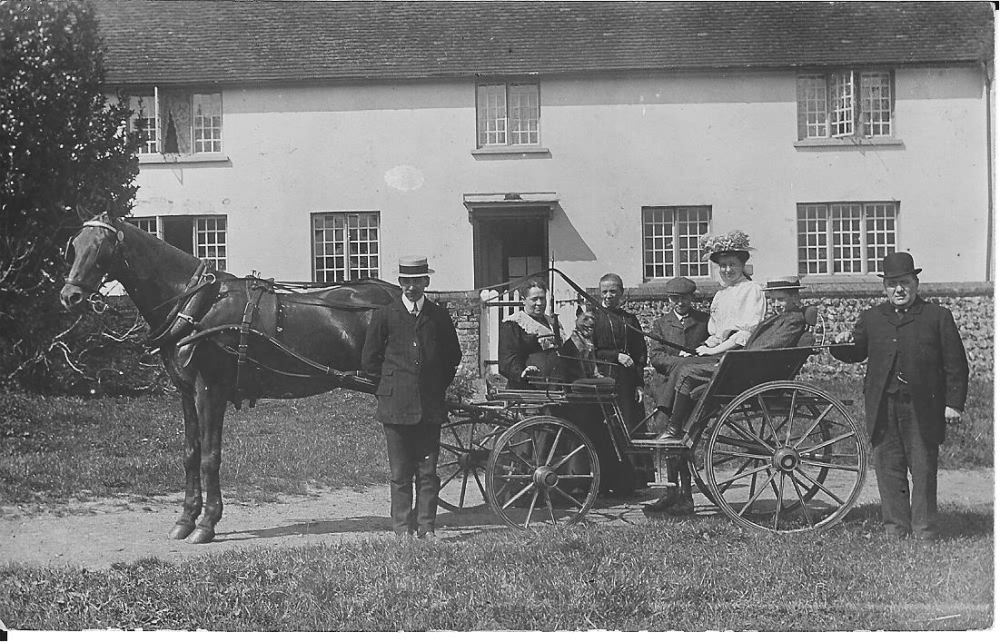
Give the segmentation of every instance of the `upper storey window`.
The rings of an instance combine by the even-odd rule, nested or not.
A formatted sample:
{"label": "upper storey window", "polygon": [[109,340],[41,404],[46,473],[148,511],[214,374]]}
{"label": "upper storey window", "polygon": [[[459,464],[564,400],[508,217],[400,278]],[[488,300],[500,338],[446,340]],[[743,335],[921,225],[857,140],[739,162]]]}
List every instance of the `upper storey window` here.
{"label": "upper storey window", "polygon": [[195,93],[185,90],[155,88],[152,92],[134,96],[131,104],[135,115],[134,127],[144,134],[144,141],[139,153],[190,156],[222,153],[223,114],[221,93]]}
{"label": "upper storey window", "polygon": [[870,70],[847,69],[824,73],[800,74],[797,79],[798,111],[798,140],[893,137],[893,74],[887,70]]}
{"label": "upper storey window", "polygon": [[482,148],[501,146],[536,146],[540,144],[539,131],[540,112],[539,87],[537,83],[495,83],[477,85],[477,147]]}

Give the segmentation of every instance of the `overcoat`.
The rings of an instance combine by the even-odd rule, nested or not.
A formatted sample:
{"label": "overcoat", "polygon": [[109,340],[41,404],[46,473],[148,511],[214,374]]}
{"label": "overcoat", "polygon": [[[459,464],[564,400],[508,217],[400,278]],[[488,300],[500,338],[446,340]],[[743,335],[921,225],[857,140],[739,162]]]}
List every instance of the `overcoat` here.
{"label": "overcoat", "polygon": [[378,403],[376,418],[379,422],[394,424],[443,423],[446,419],[445,392],[453,379],[462,355],[455,328],[446,310],[425,298],[420,315],[415,317],[403,304],[401,298],[375,311],[368,327],[362,357],[362,370],[378,380],[376,391]]}
{"label": "overcoat", "polygon": [[870,436],[874,433],[895,359],[899,359],[899,373],[909,384],[918,428],[928,443],[939,445],[944,442],[946,434],[945,406],[963,410],[967,394],[969,369],[966,353],[954,319],[949,310],[918,297],[908,311],[900,316],[888,301],[864,311],[856,323],[853,331],[854,345],[831,346],[831,354],[840,361],[855,362],[868,361],[864,384],[866,424]]}

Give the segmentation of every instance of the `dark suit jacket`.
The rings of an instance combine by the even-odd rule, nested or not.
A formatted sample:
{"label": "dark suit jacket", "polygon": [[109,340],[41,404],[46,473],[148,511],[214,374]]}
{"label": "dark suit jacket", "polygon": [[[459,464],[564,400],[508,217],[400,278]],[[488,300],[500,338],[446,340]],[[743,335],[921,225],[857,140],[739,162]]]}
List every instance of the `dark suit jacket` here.
{"label": "dark suit jacket", "polygon": [[837,359],[848,362],[858,362],[868,359],[864,386],[867,429],[871,436],[874,432],[895,359],[899,359],[899,373],[909,382],[918,428],[929,443],[940,444],[945,440],[944,410],[946,405],[963,411],[967,394],[969,371],[966,353],[951,312],[947,309],[919,298],[901,318],[888,301],[862,312],[853,330],[854,345],[831,346],[831,354]]}
{"label": "dark suit jacket", "polygon": [[780,314],[766,318],[756,327],[750,336],[744,349],[753,350],[762,350],[797,347],[807,328],[803,308],[791,308]]}
{"label": "dark suit jacket", "polygon": [[[521,374],[528,365],[533,365],[539,368],[539,372],[534,376],[561,381],[564,377],[557,349],[543,350],[536,335],[528,333],[514,321],[504,321],[500,323],[498,353],[498,372],[507,379],[507,387],[513,389],[529,389],[533,386],[529,382],[522,379]],[[560,341],[558,325],[554,330],[556,346]]]}
{"label": "dark suit jacket", "polygon": [[[708,326],[709,315],[704,312],[692,309],[684,320],[679,319],[673,312],[669,312],[655,321],[652,330],[652,334],[679,345],[685,346],[687,352],[694,354],[695,349],[709,337]],[[652,347],[649,352],[650,363],[660,374],[667,374],[674,364],[685,359],[678,356],[680,351],[676,348],[662,344],[653,340]]]}
{"label": "dark suit jacket", "polygon": [[600,306],[595,315],[594,346],[597,360],[617,364],[619,353],[627,353],[634,360],[634,368],[628,368],[618,365],[612,366],[600,365],[601,375],[613,377],[621,383],[640,388],[643,384],[643,373],[647,360],[647,348],[644,336],[639,331],[641,326],[637,316],[623,310],[612,311]]}
{"label": "dark suit jacket", "polygon": [[362,370],[379,381],[376,391],[378,402],[376,420],[393,424],[443,423],[446,418],[445,392],[453,379],[462,355],[455,328],[446,310],[426,299],[420,315],[416,318],[403,305],[401,299],[375,310],[368,328],[362,356]]}

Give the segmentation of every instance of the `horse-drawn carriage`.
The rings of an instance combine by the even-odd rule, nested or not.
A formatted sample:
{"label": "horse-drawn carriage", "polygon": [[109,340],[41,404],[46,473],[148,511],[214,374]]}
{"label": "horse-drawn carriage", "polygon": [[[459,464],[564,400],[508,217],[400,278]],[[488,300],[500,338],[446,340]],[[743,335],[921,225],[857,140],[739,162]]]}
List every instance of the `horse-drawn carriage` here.
{"label": "horse-drawn carriage", "polygon": [[726,352],[712,380],[703,388],[682,440],[660,440],[642,432],[650,417],[634,431],[627,430],[612,387],[593,380],[567,384],[546,384],[545,390],[489,390],[484,404],[452,404],[457,419],[444,427],[439,472],[442,478],[442,505],[451,510],[465,510],[486,502],[507,525],[521,527],[545,524],[570,524],[582,520],[597,500],[601,470],[592,442],[573,419],[601,417],[619,458],[648,453],[656,463],[656,486],[667,486],[665,471],[671,460],[688,466],[700,490],[726,515],[740,525],[758,530],[788,532],[826,528],[840,521],[855,503],[864,483],[868,452],[864,435],[841,402],[813,384],[792,380],[818,347],[797,347],[786,349]]}
{"label": "horse-drawn carriage", "polygon": [[[680,462],[689,467],[700,490],[733,521],[752,529],[785,532],[825,528],[838,522],[851,509],[863,486],[867,461],[866,439],[841,402],[812,384],[792,381],[817,346],[764,351],[743,350],[726,353],[687,422],[684,440],[659,441],[641,430],[627,430],[611,385],[597,379],[516,391],[489,386],[484,402],[449,404],[454,420],[443,427],[439,474],[442,480],[441,507],[459,512],[489,505],[506,525],[519,527],[580,522],[597,500],[601,471],[597,453],[580,423],[597,421],[609,434],[618,457],[651,454],[660,472]],[[223,419],[227,403],[239,404],[243,399],[303,397],[340,387],[372,392],[372,385],[357,373],[365,330],[372,310],[400,296],[396,286],[375,280],[300,292],[254,277],[242,278],[208,269],[203,262],[124,222],[105,215],[86,222],[72,244],[76,253],[61,296],[67,308],[96,297],[105,278],[120,281],[153,331],[150,336],[181,395],[184,413],[186,489],[182,515],[168,536],[198,544],[212,540],[223,509],[219,475]],[[662,473],[655,483],[667,484]]]}

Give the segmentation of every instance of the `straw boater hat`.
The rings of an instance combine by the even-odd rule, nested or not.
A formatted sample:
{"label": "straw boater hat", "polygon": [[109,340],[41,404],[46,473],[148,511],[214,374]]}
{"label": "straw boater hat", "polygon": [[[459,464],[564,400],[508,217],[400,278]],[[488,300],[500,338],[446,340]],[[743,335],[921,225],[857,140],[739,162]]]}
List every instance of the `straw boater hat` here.
{"label": "straw boater hat", "polygon": [[803,286],[801,285],[799,276],[785,276],[771,279],[768,280],[762,289],[766,291],[785,290],[801,290]]}
{"label": "straw boater hat", "polygon": [[904,252],[888,253],[883,260],[883,273],[879,273],[877,277],[884,278],[893,278],[910,274],[918,275],[923,269],[914,267],[913,257],[908,253]]}
{"label": "straw boater hat", "polygon": [[426,277],[435,272],[430,269],[429,270],[427,256],[408,256],[400,257],[399,262],[398,277],[403,278],[407,278]]}
{"label": "straw boater hat", "polygon": [[726,253],[741,253],[749,257],[749,252],[756,250],[749,245],[749,236],[741,230],[733,230],[724,234],[712,235],[706,234],[700,238],[700,248],[703,253],[702,258],[718,263],[719,255]]}

